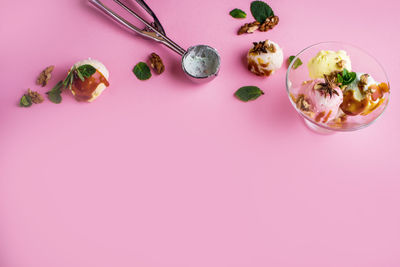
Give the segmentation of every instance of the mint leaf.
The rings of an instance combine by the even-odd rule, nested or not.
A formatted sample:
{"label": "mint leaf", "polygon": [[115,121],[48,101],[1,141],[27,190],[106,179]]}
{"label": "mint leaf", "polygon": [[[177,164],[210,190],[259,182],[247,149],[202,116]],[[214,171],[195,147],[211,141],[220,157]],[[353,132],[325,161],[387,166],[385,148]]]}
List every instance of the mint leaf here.
{"label": "mint leaf", "polygon": [[347,85],[353,82],[356,78],[356,73],[354,72],[348,72],[347,68],[346,70],[345,68],[342,73],[343,79],[342,85]]}
{"label": "mint leaf", "polygon": [[21,97],[19,105],[22,107],[30,107],[32,105],[32,101],[30,96],[27,94],[25,94]]}
{"label": "mint leaf", "polygon": [[348,74],[348,70],[344,68],[342,73],[343,77],[346,77]]}
{"label": "mint leaf", "polygon": [[234,9],[229,13],[232,17],[237,18],[246,18],[247,15],[243,10],[239,9],[235,8],[237,9]]}
{"label": "mint leaf", "polygon": [[355,72],[351,72],[349,76],[350,76],[350,77],[347,82],[350,83],[351,83],[355,80],[357,75],[356,74]]}
{"label": "mint leaf", "polygon": [[273,11],[269,5],[262,1],[253,1],[250,6],[251,12],[253,16],[258,22],[263,23],[264,23],[267,18],[275,15]]}
{"label": "mint leaf", "polygon": [[83,77],[88,78],[92,76],[96,71],[96,70],[92,65],[86,64],[77,68],[77,72],[80,79],[82,77],[78,74],[80,73]]}
{"label": "mint leaf", "polygon": [[45,94],[47,94],[50,101],[56,104],[58,104],[62,102],[62,100],[61,93],[53,91],[50,91]]}
{"label": "mint leaf", "polygon": [[[297,58],[295,62],[293,64],[292,68],[295,69],[296,69],[304,63],[299,59],[301,58]],[[295,56],[290,56],[288,59],[288,65],[290,65],[293,60],[294,60]]]}
{"label": "mint leaf", "polygon": [[147,64],[143,62],[140,62],[136,64],[133,70],[133,72],[139,80],[146,80],[150,78],[151,76],[151,75],[150,69]]}
{"label": "mint leaf", "polygon": [[246,86],[239,88],[234,95],[240,100],[244,102],[253,101],[265,93],[257,87],[255,86]]}
{"label": "mint leaf", "polygon": [[343,77],[342,74],[341,76],[339,72],[337,75],[337,82],[341,84],[343,84]]}
{"label": "mint leaf", "polygon": [[46,92],[50,101],[57,104],[61,103],[62,99],[61,95],[63,87],[63,81],[59,81],[50,91]]}

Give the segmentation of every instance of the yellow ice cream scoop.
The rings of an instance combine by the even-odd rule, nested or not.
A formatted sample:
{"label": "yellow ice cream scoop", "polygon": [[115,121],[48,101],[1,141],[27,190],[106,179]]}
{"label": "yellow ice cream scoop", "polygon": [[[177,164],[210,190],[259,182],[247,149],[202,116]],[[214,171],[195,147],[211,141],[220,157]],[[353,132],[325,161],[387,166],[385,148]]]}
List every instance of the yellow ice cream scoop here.
{"label": "yellow ice cream scoop", "polygon": [[312,79],[323,78],[324,74],[328,75],[334,71],[342,71],[345,67],[349,71],[351,71],[351,63],[350,58],[344,50],[340,50],[336,52],[329,50],[321,50],[315,57],[311,59],[308,63],[309,74]]}

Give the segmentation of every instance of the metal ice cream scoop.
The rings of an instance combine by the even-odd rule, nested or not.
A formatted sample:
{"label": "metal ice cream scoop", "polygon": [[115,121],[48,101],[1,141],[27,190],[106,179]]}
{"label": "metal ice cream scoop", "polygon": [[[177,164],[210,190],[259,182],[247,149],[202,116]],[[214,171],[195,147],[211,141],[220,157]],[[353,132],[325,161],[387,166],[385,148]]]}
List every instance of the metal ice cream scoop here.
{"label": "metal ice cream scoop", "polygon": [[130,30],[165,45],[177,53],[182,57],[181,65],[183,70],[190,79],[199,82],[204,82],[209,81],[216,77],[220,68],[220,57],[217,51],[213,48],[206,45],[196,45],[191,47],[186,50],[167,37],[161,24],[153,12],[143,0],[136,0],[137,3],[148,13],[153,17],[154,21],[152,24],[142,18],[135,12],[119,0],[113,0],[140,21],[145,24],[146,28],[144,29],[140,29],[129,22],[104,5],[103,3],[98,0],[90,0],[88,1],[98,8],[113,19]]}

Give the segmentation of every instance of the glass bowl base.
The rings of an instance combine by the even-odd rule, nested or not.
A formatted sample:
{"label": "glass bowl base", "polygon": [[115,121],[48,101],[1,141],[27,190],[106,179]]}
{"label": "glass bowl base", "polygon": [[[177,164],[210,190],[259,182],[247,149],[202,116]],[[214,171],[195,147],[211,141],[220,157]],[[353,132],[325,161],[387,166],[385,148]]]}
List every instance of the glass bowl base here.
{"label": "glass bowl base", "polygon": [[314,132],[323,135],[330,135],[336,133],[335,131],[324,128],[317,125],[311,122],[306,119],[304,119],[304,121],[307,127]]}

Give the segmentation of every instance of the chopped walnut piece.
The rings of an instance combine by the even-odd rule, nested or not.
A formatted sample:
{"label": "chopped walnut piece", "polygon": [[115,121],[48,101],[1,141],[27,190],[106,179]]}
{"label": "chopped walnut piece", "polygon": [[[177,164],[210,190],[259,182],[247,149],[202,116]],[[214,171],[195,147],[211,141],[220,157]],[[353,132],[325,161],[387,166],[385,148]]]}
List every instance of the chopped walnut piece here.
{"label": "chopped walnut piece", "polygon": [[273,45],[275,44],[269,43],[265,45],[267,50],[272,53],[275,53],[276,51],[276,47]]}
{"label": "chopped walnut piece", "polygon": [[274,45],[274,44],[268,42],[268,40],[264,41],[256,42],[253,43],[254,47],[252,48],[250,52],[258,53],[262,52],[265,53],[272,52],[270,53],[274,53],[276,52],[276,48]]}
{"label": "chopped walnut piece", "polygon": [[343,60],[341,60],[336,63],[336,64],[338,68],[342,69],[344,66],[345,61]]}
{"label": "chopped walnut piece", "polygon": [[157,74],[160,74],[164,72],[165,68],[165,67],[161,58],[155,53],[151,53],[149,60],[150,61],[150,65],[154,70]]}
{"label": "chopped walnut piece", "polygon": [[368,79],[369,75],[368,74],[364,74],[360,76],[360,80],[359,84],[367,85],[366,84],[368,83]]}
{"label": "chopped walnut piece", "polygon": [[336,84],[338,86],[339,86],[342,84],[337,82],[337,77],[339,73],[342,73],[339,71],[334,71],[332,72],[328,75],[327,74],[327,78],[330,82],[331,80],[331,83]]}
{"label": "chopped walnut piece", "polygon": [[37,79],[36,84],[41,85],[42,87],[46,86],[51,77],[51,73],[55,67],[52,65],[46,68],[42,71]]}
{"label": "chopped walnut piece", "polygon": [[[369,75],[368,74],[364,74],[360,76],[360,81],[358,83],[358,87],[362,93],[363,92],[364,92],[364,88],[367,84],[368,83],[368,79]],[[370,93],[372,94],[372,91],[367,89],[368,90],[364,93]]]}
{"label": "chopped walnut piece", "polygon": [[28,90],[28,94],[31,99],[32,102],[36,104],[42,103],[44,100],[43,96],[37,92],[35,91],[31,91],[29,88]]}
{"label": "chopped walnut piece", "polygon": [[242,26],[241,27],[238,31],[238,35],[240,35],[246,33],[252,33],[258,29],[259,29],[260,25],[261,24],[257,21],[255,21],[251,23],[247,23]]}
{"label": "chopped walnut piece", "polygon": [[263,32],[265,32],[274,28],[279,22],[279,17],[277,16],[271,16],[266,19],[265,22],[260,25],[259,30]]}
{"label": "chopped walnut piece", "polygon": [[297,108],[303,111],[309,111],[310,109],[310,105],[305,98],[304,95],[300,95],[297,100],[296,103]]}

